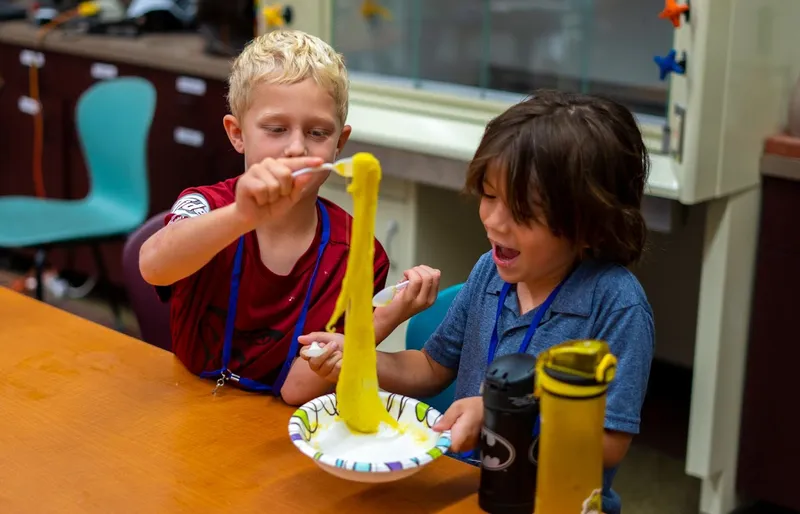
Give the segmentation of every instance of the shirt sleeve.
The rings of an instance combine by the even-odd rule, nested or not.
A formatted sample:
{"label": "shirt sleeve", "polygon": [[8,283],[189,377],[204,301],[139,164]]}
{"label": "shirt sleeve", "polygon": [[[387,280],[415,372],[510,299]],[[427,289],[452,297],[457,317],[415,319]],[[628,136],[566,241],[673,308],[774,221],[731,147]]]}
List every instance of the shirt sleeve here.
{"label": "shirt sleeve", "polygon": [[174,222],[191,217],[195,217],[209,212],[213,208],[208,198],[202,192],[195,190],[187,190],[181,194],[170,210],[165,219],[165,225]]}
{"label": "shirt sleeve", "polygon": [[641,410],[646,392],[655,343],[654,324],[650,311],[640,304],[614,311],[604,318],[603,325],[595,337],[608,343],[618,362],[615,376],[609,387],[607,398],[605,424],[605,429],[634,434],[639,434]]}
{"label": "shirt sleeve", "polygon": [[[183,191],[165,216],[164,222],[165,226],[172,223],[191,217],[197,216],[208,213],[213,208],[212,203],[205,194],[197,189],[192,188]],[[172,286],[154,286],[157,294],[160,300],[165,303],[169,301],[172,295]]]}
{"label": "shirt sleeve", "polygon": [[441,323],[422,348],[436,362],[449,369],[457,369],[460,361],[464,339],[465,330],[468,320],[471,301],[480,288],[480,277],[485,264],[483,256],[475,266],[466,281],[456,295]]}

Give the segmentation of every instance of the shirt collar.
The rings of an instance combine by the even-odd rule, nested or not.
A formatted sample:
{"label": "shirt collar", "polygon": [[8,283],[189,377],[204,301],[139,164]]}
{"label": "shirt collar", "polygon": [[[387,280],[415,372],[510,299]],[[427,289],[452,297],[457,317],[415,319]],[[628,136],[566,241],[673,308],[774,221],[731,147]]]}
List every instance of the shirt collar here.
{"label": "shirt collar", "polygon": [[[584,259],[567,279],[550,307],[550,311],[586,317],[591,316],[594,293],[599,277],[597,270],[599,263],[592,259]],[[486,292],[492,295],[499,296],[503,286],[504,282],[495,269],[487,285]],[[506,307],[510,301],[513,306],[516,302],[516,291],[513,287],[506,300]]]}

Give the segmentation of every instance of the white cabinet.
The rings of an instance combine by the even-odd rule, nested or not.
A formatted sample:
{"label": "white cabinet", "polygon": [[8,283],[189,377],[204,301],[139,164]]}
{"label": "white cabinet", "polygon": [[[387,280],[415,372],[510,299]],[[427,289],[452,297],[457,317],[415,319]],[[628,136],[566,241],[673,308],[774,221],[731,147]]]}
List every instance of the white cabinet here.
{"label": "white cabinet", "polygon": [[[414,183],[384,176],[381,183],[379,201],[376,218],[376,237],[388,254],[391,265],[386,285],[402,281],[404,271],[417,264],[414,260],[416,251],[416,230],[417,226],[416,215],[416,191]],[[333,173],[320,190],[320,195],[340,206],[352,215],[353,200],[346,190],[345,180]],[[380,350],[391,351],[405,349],[405,336],[406,322],[387,338],[380,346]]]}

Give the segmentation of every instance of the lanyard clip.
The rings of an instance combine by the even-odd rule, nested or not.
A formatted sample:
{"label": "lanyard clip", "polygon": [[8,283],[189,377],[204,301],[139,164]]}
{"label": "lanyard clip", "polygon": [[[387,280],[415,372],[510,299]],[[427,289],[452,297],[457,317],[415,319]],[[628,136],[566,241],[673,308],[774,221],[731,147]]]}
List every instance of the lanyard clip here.
{"label": "lanyard clip", "polygon": [[217,380],[217,384],[211,392],[211,394],[216,395],[220,388],[224,386],[226,381],[231,380],[234,382],[239,383],[239,381],[242,377],[233,373],[228,369],[224,369]]}
{"label": "lanyard clip", "polygon": [[229,370],[222,370],[220,377],[217,381],[214,389],[212,392],[213,395],[216,395],[219,389],[223,387],[228,380],[232,381],[239,384],[241,377],[233,373]]}

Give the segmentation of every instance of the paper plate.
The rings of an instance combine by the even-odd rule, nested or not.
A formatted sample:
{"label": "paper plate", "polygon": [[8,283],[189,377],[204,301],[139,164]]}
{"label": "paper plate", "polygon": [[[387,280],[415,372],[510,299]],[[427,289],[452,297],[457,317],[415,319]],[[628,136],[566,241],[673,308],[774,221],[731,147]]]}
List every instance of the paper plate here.
{"label": "paper plate", "polygon": [[404,434],[399,434],[390,429],[382,430],[377,434],[353,434],[339,418],[335,393],[321,396],[301,406],[291,417],[289,423],[289,435],[296,447],[324,470],[338,477],[359,482],[389,482],[409,476],[448,451],[451,442],[449,431],[437,433],[431,429],[442,415],[437,410],[413,398],[380,391],[380,396],[388,413],[402,425],[408,427]]}

